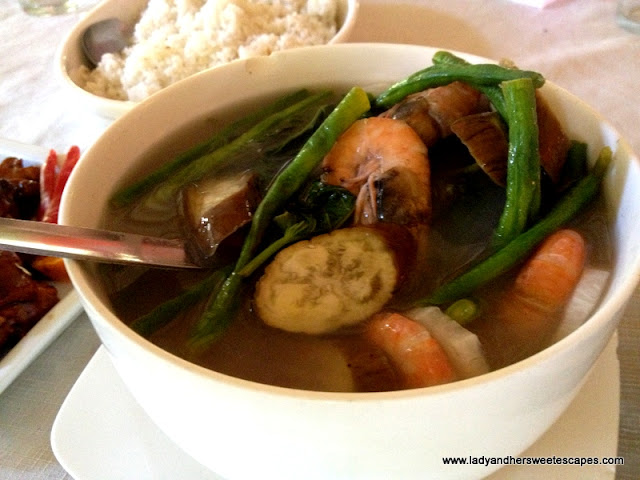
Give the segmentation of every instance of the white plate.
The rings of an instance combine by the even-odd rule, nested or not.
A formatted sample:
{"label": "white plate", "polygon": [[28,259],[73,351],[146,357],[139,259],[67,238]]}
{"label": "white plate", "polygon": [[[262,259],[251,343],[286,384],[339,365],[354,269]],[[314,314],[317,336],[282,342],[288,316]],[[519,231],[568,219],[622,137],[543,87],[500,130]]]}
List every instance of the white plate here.
{"label": "white plate", "polygon": [[[78,315],[82,309],[78,295],[72,288],[71,283],[54,283],[59,293],[60,301],[0,360],[0,393],[67,327]],[[9,140],[0,139],[0,161],[7,157],[14,156],[22,159],[31,164],[38,164],[43,162],[47,157],[49,150],[43,147],[27,145]]]}
{"label": "white plate", "polygon": [[[117,373],[104,347],[100,347],[81,375],[65,400],[54,422],[51,434],[51,443],[55,456],[68,473],[76,480],[114,480],[118,479],[157,480],[172,480],[178,478],[185,480],[223,480],[219,476],[207,470],[181,450],[153,423],[131,395]],[[617,450],[619,403],[619,366],[616,354],[617,339],[615,335],[594,367],[581,391],[562,417],[531,447],[519,457],[615,457]],[[537,466],[508,466],[489,476],[489,480],[521,480],[533,478],[613,480],[615,476],[614,466]]]}

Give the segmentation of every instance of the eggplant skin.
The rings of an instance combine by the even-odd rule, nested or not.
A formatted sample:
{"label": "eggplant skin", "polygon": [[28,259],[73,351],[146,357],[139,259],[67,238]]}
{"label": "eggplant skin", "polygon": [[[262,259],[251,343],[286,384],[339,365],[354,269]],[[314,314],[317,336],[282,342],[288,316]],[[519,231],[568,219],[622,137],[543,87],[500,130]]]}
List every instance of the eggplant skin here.
{"label": "eggplant skin", "polygon": [[555,185],[559,182],[561,174],[570,146],[571,142],[555,114],[540,93],[536,91],[537,107],[537,117],[539,132],[539,139],[540,159],[541,165]]}
{"label": "eggplant skin", "polygon": [[396,252],[387,240],[387,234],[379,229],[361,226],[341,229],[298,242],[282,250],[267,267],[264,274],[256,285],[254,304],[259,317],[270,326],[292,332],[315,334],[329,333],[342,327],[357,324],[382,309],[392,297],[399,281],[399,272]]}
{"label": "eggplant skin", "polygon": [[186,246],[188,254],[200,265],[211,265],[214,261],[214,257],[224,243],[251,221],[252,216],[260,200],[256,176],[248,171],[241,175],[223,178],[212,178],[199,183],[191,184],[184,188],[179,197],[180,224],[187,239]]}
{"label": "eggplant skin", "polygon": [[[509,143],[507,126],[497,112],[485,112],[461,117],[451,125],[452,132],[460,139],[476,162],[497,185],[506,186],[506,181]],[[564,131],[558,119],[540,94],[536,92],[538,136],[539,140],[540,163],[546,173],[554,184],[558,184],[564,163],[566,159],[570,144],[570,140]]]}
{"label": "eggplant skin", "polygon": [[497,112],[485,112],[460,118],[450,126],[452,131],[468,149],[472,157],[493,182],[502,187],[506,185],[508,149],[508,134],[507,127]]}

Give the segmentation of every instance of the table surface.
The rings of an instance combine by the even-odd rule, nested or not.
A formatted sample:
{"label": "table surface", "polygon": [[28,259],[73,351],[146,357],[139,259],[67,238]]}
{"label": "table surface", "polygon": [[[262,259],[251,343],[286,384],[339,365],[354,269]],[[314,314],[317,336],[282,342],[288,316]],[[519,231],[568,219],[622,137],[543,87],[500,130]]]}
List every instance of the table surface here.
{"label": "table surface", "polygon": [[[543,9],[501,0],[470,2],[463,0],[409,0],[399,3],[389,0],[361,0],[360,14],[350,41],[419,44],[468,52],[493,59],[510,58],[523,68],[541,71],[549,79],[580,97],[609,119],[629,142],[635,152],[640,152],[639,106],[640,88],[640,37],[621,29],[615,24],[615,0],[568,0],[555,2]],[[110,123],[71,104],[56,76],[53,60],[56,47],[82,14],[43,18],[30,17],[21,12],[17,2],[8,1],[0,5],[0,137],[64,151],[74,143],[84,151]],[[71,479],[52,454],[49,438],[52,424],[63,400],[100,344],[85,314],[81,316],[0,395],[0,477],[7,480],[28,479]],[[619,327],[618,355],[621,371],[621,394],[618,454],[625,458],[625,465],[617,468],[616,479],[640,479],[640,292],[639,288],[633,296]]]}

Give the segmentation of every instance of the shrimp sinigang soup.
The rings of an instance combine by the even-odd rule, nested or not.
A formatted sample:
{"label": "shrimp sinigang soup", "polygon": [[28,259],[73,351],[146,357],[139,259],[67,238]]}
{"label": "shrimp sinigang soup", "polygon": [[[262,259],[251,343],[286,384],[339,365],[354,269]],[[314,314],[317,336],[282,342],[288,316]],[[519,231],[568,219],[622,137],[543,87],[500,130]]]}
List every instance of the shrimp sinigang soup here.
{"label": "shrimp sinigang soup", "polygon": [[[103,222],[107,228],[185,239],[191,257],[208,268],[181,271],[117,265],[95,266],[117,315],[139,333],[167,351],[218,372],[258,382],[294,388],[330,391],[379,391],[432,386],[476,376],[527,358],[569,333],[587,319],[606,286],[610,264],[610,246],[603,205],[597,193],[611,153],[604,149],[596,160],[587,161],[587,139],[569,138],[539,89],[545,81],[539,73],[492,65],[471,65],[445,51],[437,53],[433,65],[375,95],[358,87],[332,91],[300,91],[254,103],[242,115],[228,116],[212,127],[210,119],[189,127],[150,151],[139,173],[118,187]],[[440,70],[450,65],[466,73],[442,82]],[[490,72],[494,83],[475,83],[475,77]]]}

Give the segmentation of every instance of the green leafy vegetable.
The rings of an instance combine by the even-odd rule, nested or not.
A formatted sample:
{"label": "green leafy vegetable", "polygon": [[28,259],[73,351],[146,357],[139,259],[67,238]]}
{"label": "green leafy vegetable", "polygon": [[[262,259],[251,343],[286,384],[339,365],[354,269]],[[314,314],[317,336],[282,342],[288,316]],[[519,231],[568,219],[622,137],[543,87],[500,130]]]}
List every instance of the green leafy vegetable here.
{"label": "green leafy vegetable", "polygon": [[172,299],[161,304],[148,313],[138,318],[130,325],[133,330],[146,338],[175,318],[182,312],[190,308],[219,288],[228,274],[228,270],[218,270],[208,276],[200,282]]}
{"label": "green leafy vegetable", "polygon": [[587,151],[588,147],[586,143],[573,140],[570,145],[567,155],[567,157],[562,169],[560,182],[562,186],[566,186],[571,185],[584,176],[588,170],[587,159]]}
{"label": "green leafy vegetable", "polygon": [[[171,202],[179,190],[185,185],[210,175],[214,169],[236,161],[239,154],[246,150],[253,151],[257,149],[264,151],[276,151],[303,134],[316,125],[319,113],[326,108],[330,100],[331,92],[325,91],[307,97],[281,110],[271,114],[232,140],[191,161],[183,167],[174,172],[145,196],[143,200],[146,205],[163,205]],[[118,193],[112,200],[116,205],[123,202],[124,193]]]}
{"label": "green leafy vegetable", "polygon": [[114,206],[121,207],[128,205],[135,201],[177,172],[200,157],[211,153],[233,140],[260,122],[273,114],[281,111],[309,97],[311,93],[306,90],[300,90],[280,98],[261,109],[251,113],[232,123],[208,139],[176,157],[173,161],[167,163],[147,176],[118,191],[111,199]]}
{"label": "green leafy vegetable", "polygon": [[355,204],[355,197],[347,190],[339,186],[329,185],[319,181],[315,181],[309,187],[286,212],[274,218],[274,222],[284,231],[284,235],[271,243],[240,270],[238,274],[243,277],[247,277],[285,246],[303,239],[339,228],[352,215]]}

